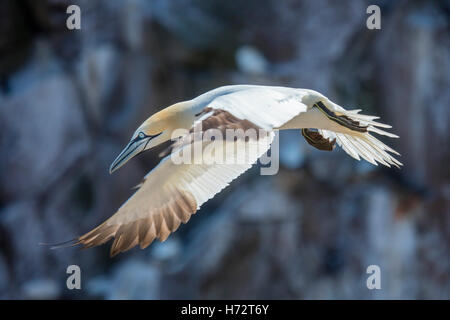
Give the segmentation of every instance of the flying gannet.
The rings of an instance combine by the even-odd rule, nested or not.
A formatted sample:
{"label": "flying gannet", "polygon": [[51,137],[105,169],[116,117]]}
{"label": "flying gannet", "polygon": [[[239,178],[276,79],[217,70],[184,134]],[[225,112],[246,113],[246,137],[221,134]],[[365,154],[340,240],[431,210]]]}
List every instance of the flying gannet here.
{"label": "flying gannet", "polygon": [[[135,131],[129,143],[114,161],[110,168],[111,174],[132,158],[142,152],[177,137],[166,152],[164,157],[156,167],[147,174],[135,193],[121,206],[115,214],[91,231],[74,240],[73,245],[81,245],[85,248],[101,245],[114,238],[110,253],[112,257],[139,244],[141,248],[145,248],[155,239],[163,241],[193,214],[206,202],[254,164],[269,148],[276,130],[298,129],[309,144],[321,150],[333,150],[336,143],[348,154],[358,160],[362,158],[375,165],[379,163],[389,167],[393,165],[397,167],[403,165],[388,153],[400,154],[371,135],[372,132],[394,138],[399,137],[380,129],[392,127],[375,121],[378,117],[359,114],[360,110],[346,110],[323,95],[313,90],[282,87],[247,85],[232,85],[217,88],[188,101],[176,103],[151,116]],[[176,163],[170,159],[175,154],[180,154],[195,143],[192,136],[200,124],[202,133],[212,128],[223,132],[230,129],[249,129],[262,130],[268,134],[246,139],[223,140],[221,151],[226,149],[222,146],[240,142],[237,148],[247,148],[244,161],[233,163]],[[264,142],[265,148],[248,148],[251,144]],[[184,129],[185,135],[175,134],[178,129]],[[229,154],[225,151],[225,157]]]}

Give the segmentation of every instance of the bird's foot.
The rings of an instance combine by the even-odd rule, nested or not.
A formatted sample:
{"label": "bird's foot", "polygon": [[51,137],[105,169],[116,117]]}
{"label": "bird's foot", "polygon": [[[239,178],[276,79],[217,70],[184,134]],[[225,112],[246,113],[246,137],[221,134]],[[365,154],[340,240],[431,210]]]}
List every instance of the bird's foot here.
{"label": "bird's foot", "polygon": [[302,130],[302,134],[307,142],[314,147],[320,150],[327,151],[331,151],[335,148],[336,139],[333,139],[331,142],[328,138],[324,138],[319,132],[304,128]]}

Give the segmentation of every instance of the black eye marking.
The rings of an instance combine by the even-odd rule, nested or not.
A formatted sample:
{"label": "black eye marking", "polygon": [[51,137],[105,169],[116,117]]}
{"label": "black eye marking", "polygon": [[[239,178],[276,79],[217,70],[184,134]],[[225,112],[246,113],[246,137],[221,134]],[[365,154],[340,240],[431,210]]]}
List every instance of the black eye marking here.
{"label": "black eye marking", "polygon": [[139,132],[139,133],[133,141],[134,142],[136,142],[145,138],[150,138],[147,140],[151,141],[150,140],[162,134],[162,132],[155,135],[147,135],[143,132]]}

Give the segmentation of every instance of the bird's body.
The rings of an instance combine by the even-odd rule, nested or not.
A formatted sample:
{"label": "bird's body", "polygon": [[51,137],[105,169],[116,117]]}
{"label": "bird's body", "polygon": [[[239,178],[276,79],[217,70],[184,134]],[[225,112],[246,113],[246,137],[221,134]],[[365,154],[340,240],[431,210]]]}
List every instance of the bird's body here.
{"label": "bird's body", "polygon": [[[121,206],[115,214],[96,228],[77,239],[75,243],[88,247],[100,245],[115,237],[111,250],[111,256],[127,250],[138,244],[144,249],[156,238],[163,241],[179,227],[180,223],[186,223],[202,204],[226,187],[230,182],[252,166],[262,154],[268,150],[275,130],[299,129],[308,143],[322,150],[332,150],[337,142],[348,154],[357,159],[361,157],[374,164],[381,163],[388,166],[401,164],[387,152],[397,153],[371,135],[372,132],[392,137],[397,137],[380,129],[388,126],[374,121],[378,117],[361,115],[358,110],[347,111],[321,94],[313,90],[279,87],[244,85],[236,85],[217,88],[188,101],[177,103],[155,114],[145,121],[134,133],[130,142],[113,163],[109,171],[113,172],[136,155],[173,138],[178,137],[159,164],[152,170],[146,176],[133,196]],[[259,130],[268,134],[259,135],[244,139],[224,140],[216,146],[215,152],[221,152],[226,159],[239,157],[239,161],[219,163],[211,163],[195,154],[190,154],[190,163],[174,163],[173,157],[184,153],[197,142],[194,138],[197,128],[203,133],[211,129],[224,133],[228,130]],[[247,151],[238,156],[227,148],[232,144]],[[198,141],[201,147],[207,147],[212,141]]]}

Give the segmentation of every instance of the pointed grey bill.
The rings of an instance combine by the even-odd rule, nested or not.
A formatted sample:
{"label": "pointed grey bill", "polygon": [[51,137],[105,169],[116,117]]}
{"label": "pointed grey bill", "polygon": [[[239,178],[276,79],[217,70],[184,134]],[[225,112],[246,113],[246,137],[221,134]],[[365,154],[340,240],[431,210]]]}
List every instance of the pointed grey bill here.
{"label": "pointed grey bill", "polygon": [[146,138],[135,141],[131,141],[122,151],[113,162],[110,167],[109,172],[112,173],[118,169],[122,166],[130,159],[142,152],[144,150],[148,140],[151,138],[149,137],[150,138]]}

